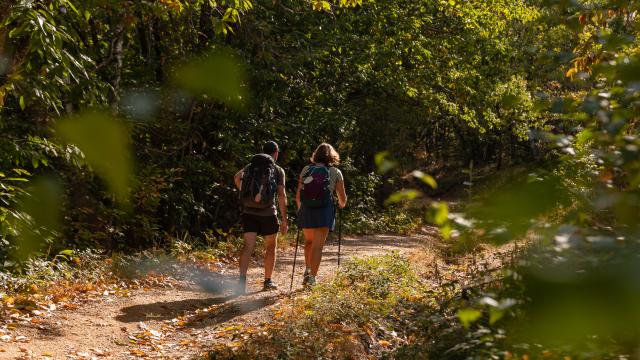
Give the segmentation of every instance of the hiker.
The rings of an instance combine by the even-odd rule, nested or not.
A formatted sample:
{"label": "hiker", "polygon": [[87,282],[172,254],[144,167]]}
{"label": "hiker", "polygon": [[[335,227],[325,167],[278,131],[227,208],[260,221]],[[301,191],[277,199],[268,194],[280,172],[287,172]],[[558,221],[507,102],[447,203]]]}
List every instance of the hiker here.
{"label": "hiker", "polygon": [[[239,261],[239,283],[235,293],[239,295],[246,293],[246,276],[251,256],[254,250],[257,236],[261,234],[265,238],[264,278],[263,291],[278,289],[271,278],[275,264],[276,256],[277,234],[279,230],[284,236],[288,229],[288,225],[286,213],[287,205],[287,199],[285,189],[285,172],[281,167],[275,164],[278,158],[279,150],[277,143],[270,141],[263,145],[263,153],[254,155],[250,163],[237,173],[234,177],[235,185],[240,191],[240,200],[242,207],[242,220],[244,244]],[[276,197],[282,221],[280,225],[277,215]]]}
{"label": "hiker", "polygon": [[343,175],[339,169],[335,167],[340,161],[340,156],[330,144],[322,143],[317,147],[311,158],[312,164],[304,167],[299,178],[296,199],[298,210],[298,226],[303,230],[305,241],[304,251],[306,268],[303,279],[303,285],[312,286],[316,283],[316,277],[322,257],[322,252],[328,233],[334,230],[336,210],[334,202],[334,193],[337,194],[338,207],[342,209],[346,206],[347,198],[345,190]]}

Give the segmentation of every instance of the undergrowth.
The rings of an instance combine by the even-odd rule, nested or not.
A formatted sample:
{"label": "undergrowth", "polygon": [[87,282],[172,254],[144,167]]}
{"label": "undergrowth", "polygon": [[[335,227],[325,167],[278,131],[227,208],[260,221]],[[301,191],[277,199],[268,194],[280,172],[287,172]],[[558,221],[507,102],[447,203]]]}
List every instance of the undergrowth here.
{"label": "undergrowth", "polygon": [[426,297],[427,289],[408,260],[395,252],[388,255],[355,259],[348,262],[345,266],[331,281],[317,285],[310,293],[294,299],[291,310],[277,310],[275,323],[269,325],[236,348],[221,345],[210,352],[208,359],[246,359],[261,358],[284,359],[322,358],[333,359],[379,357],[399,346],[415,341],[413,324],[416,314],[425,314],[435,309],[437,303]]}

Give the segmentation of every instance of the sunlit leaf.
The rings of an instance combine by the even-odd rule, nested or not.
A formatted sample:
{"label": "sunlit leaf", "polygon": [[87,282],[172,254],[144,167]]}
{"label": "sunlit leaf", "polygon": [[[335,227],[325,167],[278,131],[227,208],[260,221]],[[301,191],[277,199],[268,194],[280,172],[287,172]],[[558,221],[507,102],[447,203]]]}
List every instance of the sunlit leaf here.
{"label": "sunlit leaf", "polygon": [[395,193],[390,196],[389,197],[385,202],[385,205],[388,205],[404,201],[412,200],[420,196],[420,192],[415,190],[404,190]]}
{"label": "sunlit leaf", "polygon": [[412,176],[413,176],[419,179],[432,188],[435,189],[437,188],[437,183],[433,177],[420,171],[416,171],[418,170],[412,172]]}
{"label": "sunlit leaf", "polygon": [[64,250],[63,250],[58,253],[59,255],[72,256],[75,254],[74,250],[68,249]]}
{"label": "sunlit leaf", "polygon": [[376,154],[374,158],[379,173],[383,174],[389,171],[397,166],[397,162],[388,159],[389,155],[390,155],[389,152],[385,151],[386,152],[381,152]]}
{"label": "sunlit leaf", "polygon": [[434,202],[431,207],[432,211],[430,217],[432,222],[436,225],[440,226],[445,224],[448,220],[449,215],[449,211],[448,206],[446,202]]}
{"label": "sunlit leaf", "polygon": [[458,310],[457,315],[458,319],[460,320],[462,324],[465,328],[469,328],[470,325],[479,319],[482,315],[481,311],[475,309],[467,308],[466,309],[462,309]]}

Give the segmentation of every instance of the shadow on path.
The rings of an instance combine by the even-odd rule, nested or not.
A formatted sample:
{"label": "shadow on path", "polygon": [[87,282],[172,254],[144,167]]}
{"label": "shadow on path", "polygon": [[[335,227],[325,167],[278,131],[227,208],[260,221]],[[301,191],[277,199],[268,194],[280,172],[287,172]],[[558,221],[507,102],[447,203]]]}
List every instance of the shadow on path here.
{"label": "shadow on path", "polygon": [[[203,328],[227,322],[237,317],[256,311],[274,304],[281,296],[276,293],[271,293],[274,295],[262,296],[256,298],[244,297],[239,300],[225,303],[212,312],[205,316],[193,318],[189,323],[188,321],[187,326],[195,328]],[[263,292],[256,292],[247,295],[257,294]]]}
{"label": "shadow on path", "polygon": [[188,299],[179,301],[150,303],[126,307],[121,309],[122,314],[115,317],[116,320],[125,323],[145,321],[159,321],[172,319],[182,315],[188,312],[218,304],[224,303],[232,298],[230,297],[217,297],[206,299]]}

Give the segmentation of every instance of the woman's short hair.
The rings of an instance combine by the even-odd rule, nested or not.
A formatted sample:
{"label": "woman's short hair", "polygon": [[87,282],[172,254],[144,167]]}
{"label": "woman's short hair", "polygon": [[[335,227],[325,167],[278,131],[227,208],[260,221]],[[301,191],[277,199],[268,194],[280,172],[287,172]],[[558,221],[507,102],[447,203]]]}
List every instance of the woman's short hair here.
{"label": "woman's short hair", "polygon": [[340,162],[340,157],[336,150],[333,147],[333,146],[327,143],[321,143],[316,149],[311,157],[311,162],[316,163],[321,163],[332,166],[338,165]]}

